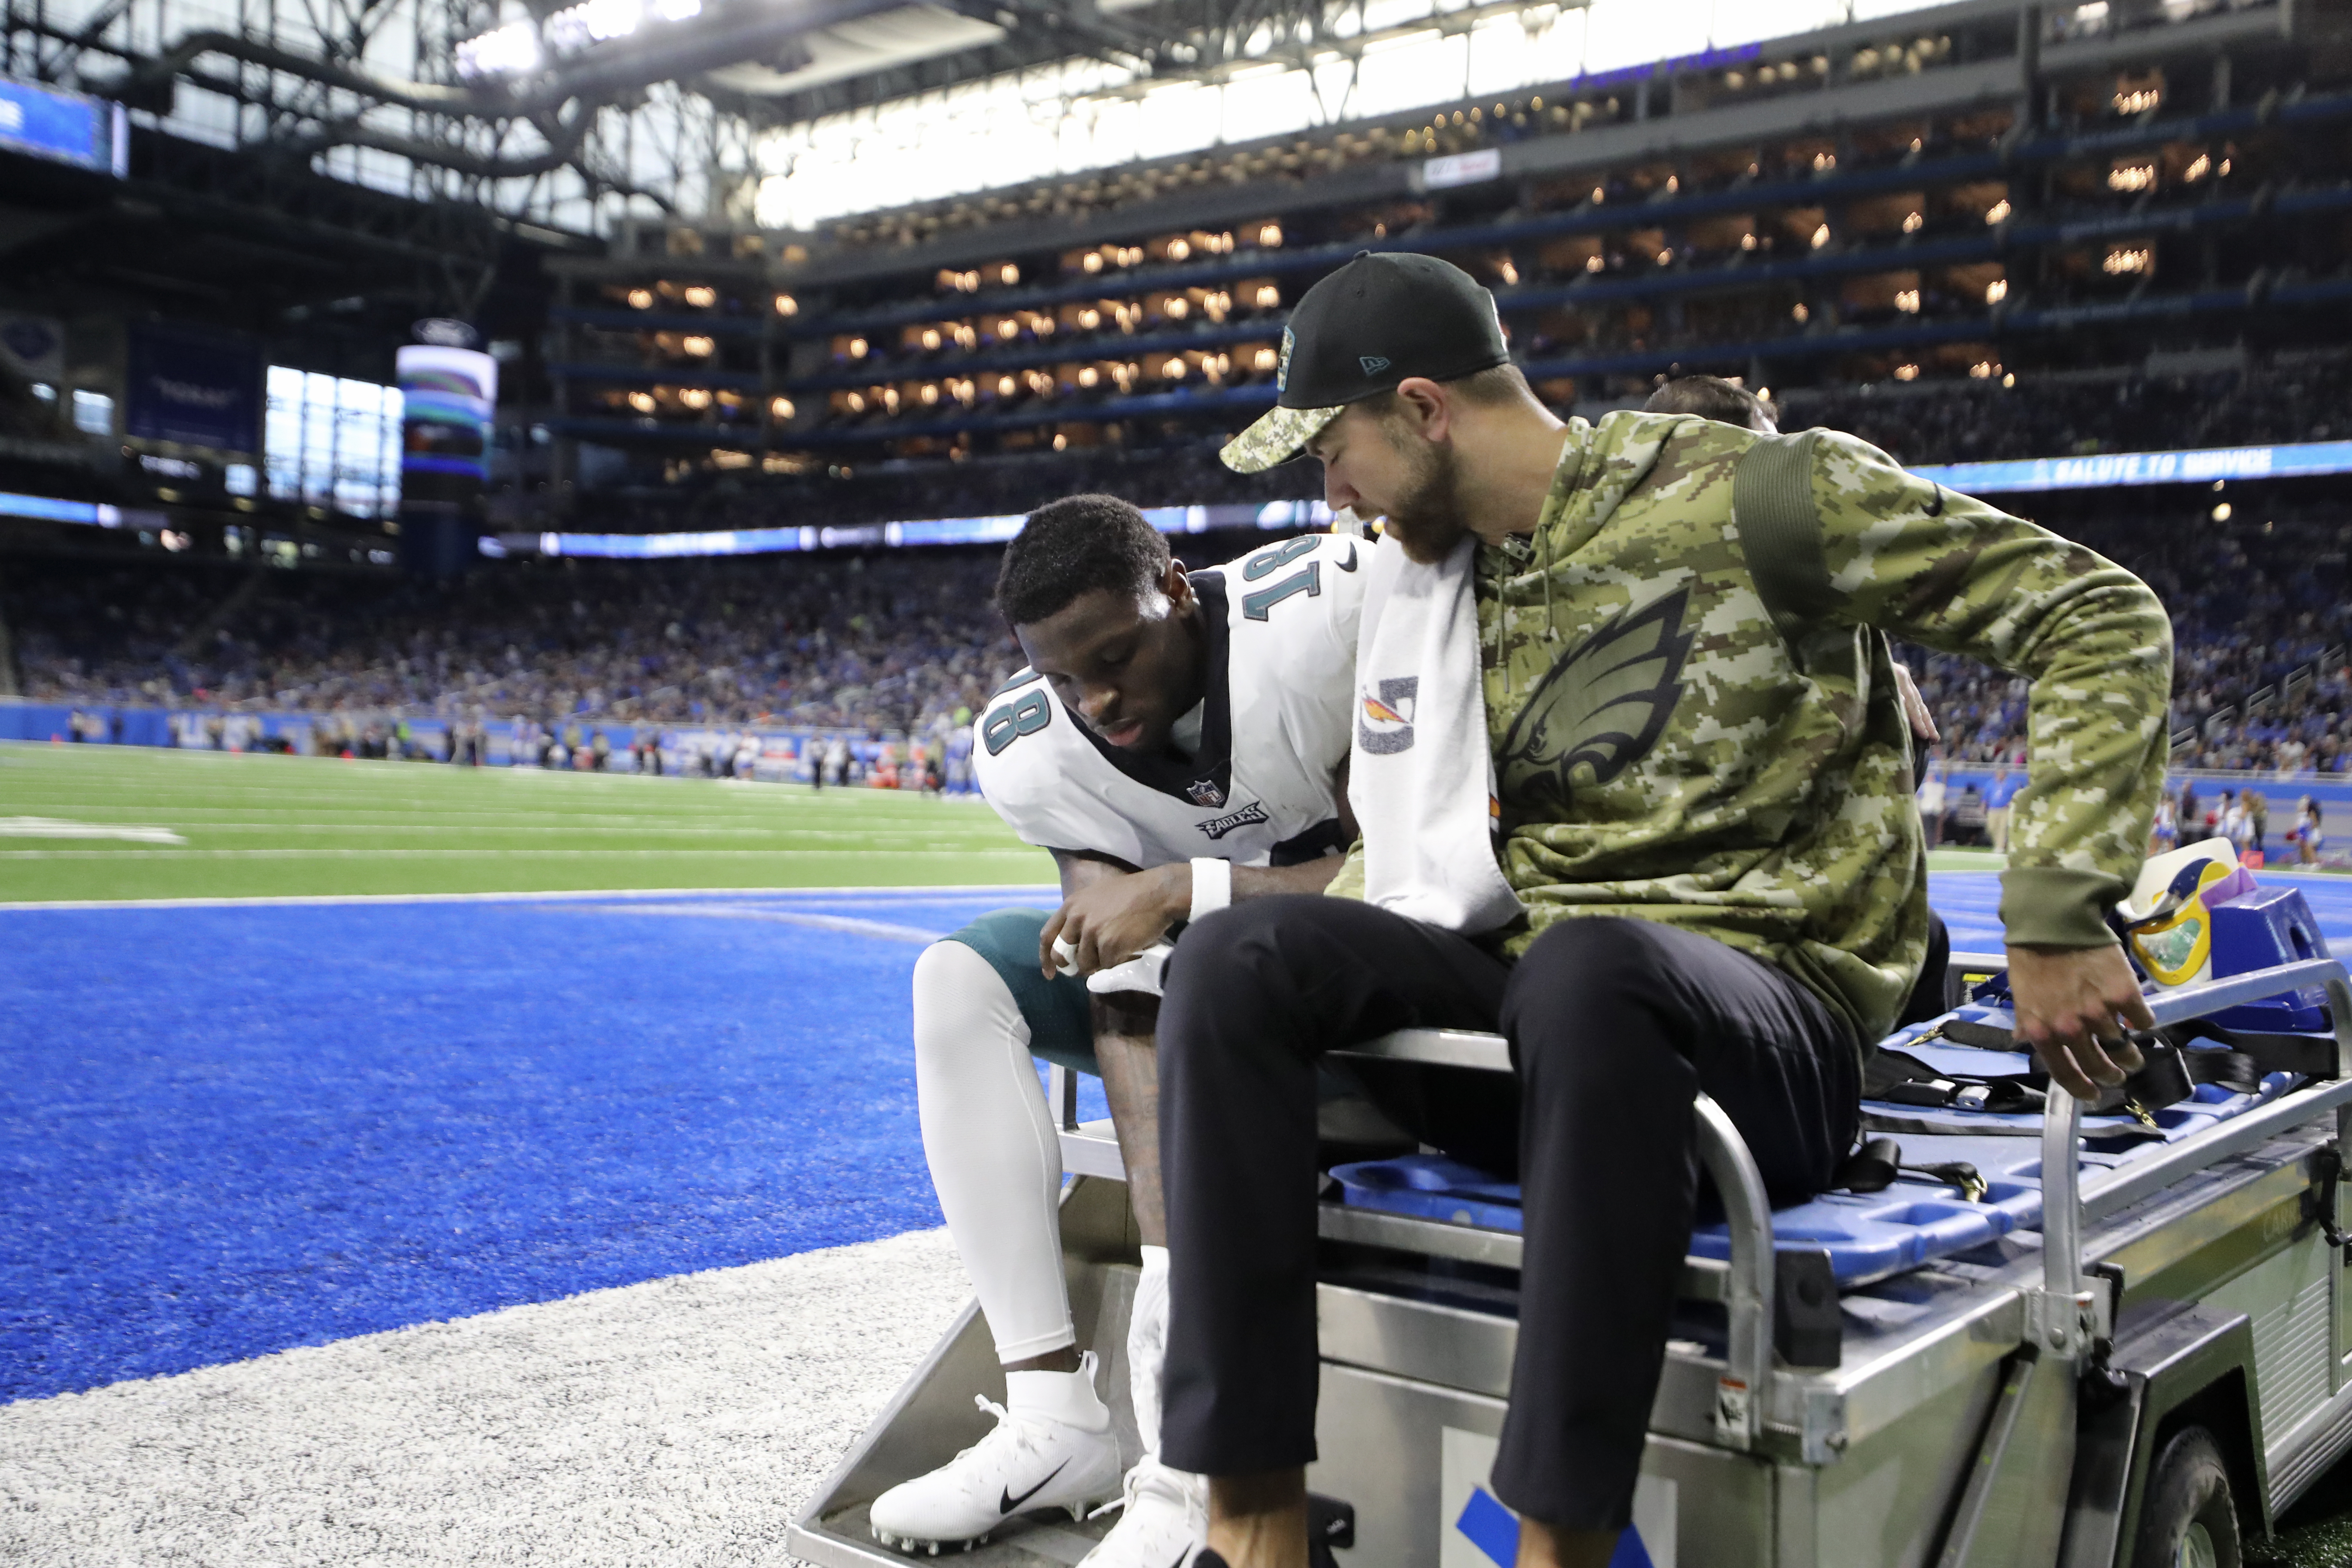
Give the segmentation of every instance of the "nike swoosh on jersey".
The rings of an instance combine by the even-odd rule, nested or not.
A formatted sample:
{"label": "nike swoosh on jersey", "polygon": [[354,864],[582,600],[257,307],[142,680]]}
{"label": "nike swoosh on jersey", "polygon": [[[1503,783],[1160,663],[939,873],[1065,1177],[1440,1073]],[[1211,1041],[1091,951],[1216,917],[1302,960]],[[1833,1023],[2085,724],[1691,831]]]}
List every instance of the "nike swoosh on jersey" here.
{"label": "nike swoosh on jersey", "polygon": [[1358,568],[1358,560],[1357,546],[1351,542],[1348,547],[1348,554],[1345,560],[1337,563],[1338,570],[1353,574]]}
{"label": "nike swoosh on jersey", "polygon": [[1066,1458],[1055,1469],[1017,1498],[1011,1495],[1008,1490],[1000,1490],[1000,1515],[1008,1515],[1052,1481],[1067,1464],[1069,1460]]}

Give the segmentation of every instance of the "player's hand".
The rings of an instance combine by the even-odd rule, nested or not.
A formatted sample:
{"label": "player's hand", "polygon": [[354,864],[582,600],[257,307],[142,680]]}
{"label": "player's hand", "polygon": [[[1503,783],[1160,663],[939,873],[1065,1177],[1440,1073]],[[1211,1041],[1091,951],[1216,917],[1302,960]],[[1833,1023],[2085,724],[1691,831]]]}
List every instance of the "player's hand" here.
{"label": "player's hand", "polygon": [[1894,679],[1903,710],[1911,731],[1923,744],[1932,744],[1939,739],[1939,732],[1931,710],[1924,699],[1907,665],[1898,660],[1893,664]]}
{"label": "player's hand", "polygon": [[2028,1045],[2055,1084],[2083,1101],[2096,1099],[2100,1086],[2116,1086],[2144,1065],[2141,1052],[2126,1039],[2127,1028],[2153,1028],[2155,1020],[2120,946],[2069,949],[2011,945],[2007,950],[2016,1037]]}
{"label": "player's hand", "polygon": [[1075,951],[1073,964],[1080,974],[1088,974],[1129,960],[1163,938],[1170,927],[1190,911],[1192,893],[1190,864],[1181,862],[1101,879],[1070,895],[1040,931],[1040,969],[1050,978],[1058,973],[1055,952],[1057,940]]}

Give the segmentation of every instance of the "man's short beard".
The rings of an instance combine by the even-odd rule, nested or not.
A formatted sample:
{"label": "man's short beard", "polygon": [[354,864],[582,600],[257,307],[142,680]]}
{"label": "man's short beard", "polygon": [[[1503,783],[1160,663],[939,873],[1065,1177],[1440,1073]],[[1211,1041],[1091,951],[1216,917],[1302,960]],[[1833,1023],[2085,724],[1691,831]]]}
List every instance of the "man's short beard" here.
{"label": "man's short beard", "polygon": [[1387,509],[1388,533],[1398,540],[1409,559],[1426,565],[1443,563],[1470,529],[1460,494],[1460,476],[1453,445],[1425,443],[1393,431],[1388,435],[1409,469],[1408,477],[1395,502]]}

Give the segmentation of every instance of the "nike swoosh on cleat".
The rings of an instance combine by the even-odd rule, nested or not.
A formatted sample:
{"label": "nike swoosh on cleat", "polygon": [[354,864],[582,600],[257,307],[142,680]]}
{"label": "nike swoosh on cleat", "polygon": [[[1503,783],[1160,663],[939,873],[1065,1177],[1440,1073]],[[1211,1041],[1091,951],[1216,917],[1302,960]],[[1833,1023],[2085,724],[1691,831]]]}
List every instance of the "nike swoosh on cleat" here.
{"label": "nike swoosh on cleat", "polygon": [[1016,1498],[1011,1495],[1008,1490],[1000,1490],[1000,1511],[1002,1515],[1008,1515],[1048,1484],[1065,1468],[1069,1461],[1066,1458],[1054,1471]]}

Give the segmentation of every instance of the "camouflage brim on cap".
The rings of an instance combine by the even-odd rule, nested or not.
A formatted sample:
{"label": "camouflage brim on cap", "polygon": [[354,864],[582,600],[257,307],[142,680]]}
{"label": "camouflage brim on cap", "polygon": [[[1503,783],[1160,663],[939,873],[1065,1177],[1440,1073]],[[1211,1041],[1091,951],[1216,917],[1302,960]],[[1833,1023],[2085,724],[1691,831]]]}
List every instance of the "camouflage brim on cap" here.
{"label": "camouflage brim on cap", "polygon": [[1256,421],[1221,450],[1221,459],[1227,468],[1240,473],[1259,473],[1290,458],[1344,410],[1343,405],[1330,407],[1300,409],[1277,406]]}

